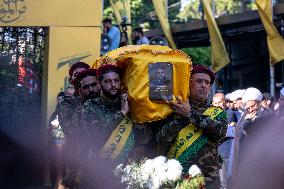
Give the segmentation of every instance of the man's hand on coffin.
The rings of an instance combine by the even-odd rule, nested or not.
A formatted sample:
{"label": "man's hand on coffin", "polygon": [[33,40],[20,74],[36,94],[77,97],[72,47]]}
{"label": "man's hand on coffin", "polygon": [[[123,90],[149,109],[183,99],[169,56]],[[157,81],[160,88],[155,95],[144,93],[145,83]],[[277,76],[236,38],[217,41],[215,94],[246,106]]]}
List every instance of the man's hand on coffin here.
{"label": "man's hand on coffin", "polygon": [[130,107],[128,101],[128,93],[123,93],[121,96],[121,112],[122,112],[124,116],[126,116],[130,110]]}
{"label": "man's hand on coffin", "polygon": [[177,101],[178,102],[168,101],[168,102],[171,106],[174,112],[179,115],[185,117],[188,115],[191,110],[191,107],[188,100],[185,102],[184,103],[180,97],[175,97]]}

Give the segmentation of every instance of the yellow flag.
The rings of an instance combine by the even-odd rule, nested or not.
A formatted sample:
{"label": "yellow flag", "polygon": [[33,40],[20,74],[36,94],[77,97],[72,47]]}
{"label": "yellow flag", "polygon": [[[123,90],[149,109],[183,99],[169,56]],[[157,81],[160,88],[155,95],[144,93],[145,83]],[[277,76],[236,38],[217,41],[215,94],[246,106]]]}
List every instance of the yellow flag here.
{"label": "yellow flag", "polygon": [[159,20],[164,33],[169,43],[172,48],[176,49],[176,46],[173,39],[169,23],[166,8],[167,10],[166,0],[152,0],[154,5],[155,10]]}
{"label": "yellow flag", "polygon": [[271,64],[275,64],[279,62],[284,59],[284,41],[282,37],[277,30],[273,23],[272,19],[272,15],[271,0],[256,0],[255,3],[256,1],[257,8],[261,19],[267,34],[267,40],[268,48],[270,56],[270,62]]}
{"label": "yellow flag", "polygon": [[212,66],[212,70],[215,72],[217,72],[228,64],[230,61],[228,54],[227,54],[225,46],[221,35],[219,29],[217,25],[214,17],[209,3],[208,0],[202,0],[203,7],[206,17],[211,43],[211,52]]}
{"label": "yellow flag", "polygon": [[[119,25],[122,21],[122,18],[125,17],[127,17],[127,23],[131,23],[131,15],[130,0],[109,0],[114,12],[115,17],[118,24],[119,22]],[[128,41],[130,45],[132,41],[131,38],[131,26],[127,26],[127,30],[128,38],[129,39]]]}

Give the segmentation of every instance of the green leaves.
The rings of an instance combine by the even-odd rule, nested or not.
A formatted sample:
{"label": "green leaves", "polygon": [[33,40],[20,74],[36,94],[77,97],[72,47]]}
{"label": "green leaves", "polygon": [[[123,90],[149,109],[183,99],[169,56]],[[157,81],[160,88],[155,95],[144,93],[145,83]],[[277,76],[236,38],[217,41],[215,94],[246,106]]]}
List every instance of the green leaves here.
{"label": "green leaves", "polygon": [[181,50],[185,52],[185,53],[191,57],[193,64],[200,64],[208,66],[212,65],[211,64],[211,48],[209,47],[197,47],[195,48],[185,48]]}

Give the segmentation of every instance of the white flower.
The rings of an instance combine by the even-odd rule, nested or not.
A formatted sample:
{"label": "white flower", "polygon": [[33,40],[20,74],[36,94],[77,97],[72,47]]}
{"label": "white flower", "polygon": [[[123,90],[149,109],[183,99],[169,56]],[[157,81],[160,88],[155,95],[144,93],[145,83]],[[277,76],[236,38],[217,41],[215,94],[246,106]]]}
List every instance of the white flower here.
{"label": "white flower", "polygon": [[193,165],[189,168],[188,172],[191,177],[195,177],[196,175],[201,174],[201,171],[197,165]]}
{"label": "white flower", "polygon": [[167,162],[165,161],[167,161],[166,157],[162,156],[160,156],[156,157],[153,161],[154,161],[155,171],[156,173],[156,171],[159,172],[166,172],[168,168],[167,166]]}
{"label": "white flower", "polygon": [[149,180],[150,176],[150,175],[145,173],[141,173],[141,177],[142,181],[148,182],[147,181]]}
{"label": "white flower", "polygon": [[162,184],[159,178],[160,177],[151,177],[151,179],[149,181],[147,185],[149,189],[159,189],[159,188],[161,185]]}
{"label": "white flower", "polygon": [[166,163],[167,160],[166,157],[162,156],[159,156],[157,157],[153,160],[156,167],[157,166],[161,165],[165,163]]}
{"label": "white flower", "polygon": [[153,172],[162,172],[166,173],[168,168],[168,167],[167,163],[165,163],[161,164],[157,165],[159,164],[155,164],[155,171]]}
{"label": "white flower", "polygon": [[174,159],[170,159],[170,161],[169,159],[167,163],[168,165],[168,169],[166,173],[167,177],[167,179],[171,181],[175,181],[179,179],[180,179],[182,172],[183,168],[180,163],[176,160]]}
{"label": "white flower", "polygon": [[52,126],[56,128],[57,127],[59,126],[58,116],[57,115],[56,119],[54,119],[51,123]]}
{"label": "white flower", "polygon": [[182,174],[182,172],[180,171],[168,171],[166,174],[168,180],[171,181],[175,181],[179,179],[180,179],[180,178]]}
{"label": "white flower", "polygon": [[131,165],[127,165],[124,169],[124,171],[127,175],[128,174],[130,173],[132,168]]}
{"label": "white flower", "polygon": [[121,164],[117,166],[114,171],[113,171],[115,175],[118,175],[119,173],[123,173],[123,164]]}
{"label": "white flower", "polygon": [[149,159],[145,161],[145,162],[141,167],[141,171],[142,175],[149,175],[149,176],[153,173],[155,169],[155,165],[153,160]]}
{"label": "white flower", "polygon": [[158,170],[154,170],[156,171],[152,174],[152,177],[157,178],[163,183],[166,183],[168,180],[166,172],[167,173],[166,171],[168,170],[158,169]]}
{"label": "white flower", "polygon": [[180,162],[175,159],[169,159],[167,163],[168,169],[169,170],[178,170],[182,171],[183,169],[183,168],[180,163]]}
{"label": "white flower", "polygon": [[119,164],[115,169],[120,170],[122,170],[123,164]]}

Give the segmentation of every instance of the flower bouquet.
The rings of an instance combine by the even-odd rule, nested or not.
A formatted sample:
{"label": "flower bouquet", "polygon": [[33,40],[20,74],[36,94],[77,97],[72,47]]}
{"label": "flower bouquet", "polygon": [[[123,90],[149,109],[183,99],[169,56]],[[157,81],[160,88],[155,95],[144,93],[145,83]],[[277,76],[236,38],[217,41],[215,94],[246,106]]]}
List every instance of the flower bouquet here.
{"label": "flower bouquet", "polygon": [[61,127],[58,119],[58,115],[56,115],[56,117],[51,123],[51,134],[54,138],[59,139],[64,139],[65,137],[65,135],[64,135],[62,127]]}
{"label": "flower bouquet", "polygon": [[162,156],[160,156],[153,159],[147,159],[142,161],[138,163],[132,162],[124,167],[121,163],[114,171],[115,175],[121,175],[121,182],[126,184],[128,189],[138,189],[136,188],[145,189],[158,189],[162,188],[179,189],[200,189],[205,188],[205,181],[203,176],[199,168],[194,164],[185,175],[183,172],[183,168],[177,160],[173,159],[168,159]]}

